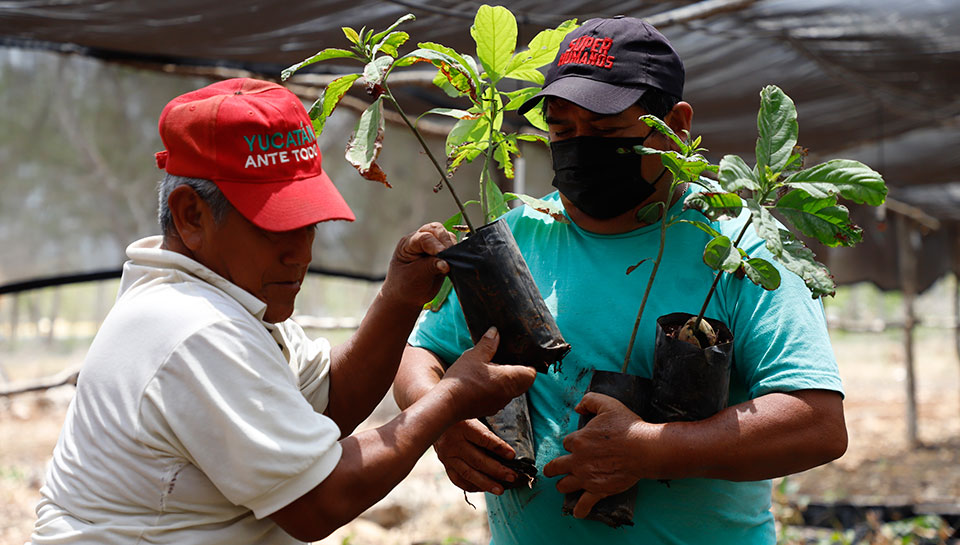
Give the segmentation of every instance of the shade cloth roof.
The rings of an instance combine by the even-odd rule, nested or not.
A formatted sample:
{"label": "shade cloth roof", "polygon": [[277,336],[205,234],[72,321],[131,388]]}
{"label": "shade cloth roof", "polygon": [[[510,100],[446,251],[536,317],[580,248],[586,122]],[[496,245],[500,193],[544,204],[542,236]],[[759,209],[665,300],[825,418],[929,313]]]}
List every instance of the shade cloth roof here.
{"label": "shade cloth roof", "polygon": [[[670,38],[686,63],[685,99],[695,106],[694,129],[715,158],[731,152],[752,160],[759,90],[766,84],[778,84],[796,101],[800,118],[800,143],[811,150],[810,161],[842,156],[862,160],[880,171],[893,189],[957,182],[960,155],[960,34],[960,12],[954,0],[803,0],[609,1],[524,0],[507,3],[520,22],[521,46],[541,29],[566,19],[621,14],[650,18]],[[148,65],[215,66],[244,69],[268,77],[278,77],[280,70],[324,48],[345,45],[340,26],[384,28],[406,13],[414,13],[418,19],[401,27],[416,41],[436,41],[468,53],[474,48],[467,29],[480,2],[444,0],[376,1],[359,0],[268,3],[252,0],[166,0],[162,2],[89,0],[8,0],[0,2],[0,43],[12,48],[41,48]],[[437,104],[451,103],[441,92],[415,86],[408,91],[411,99]],[[356,70],[328,62],[310,67],[316,73]],[[898,193],[909,200],[910,192]]]}

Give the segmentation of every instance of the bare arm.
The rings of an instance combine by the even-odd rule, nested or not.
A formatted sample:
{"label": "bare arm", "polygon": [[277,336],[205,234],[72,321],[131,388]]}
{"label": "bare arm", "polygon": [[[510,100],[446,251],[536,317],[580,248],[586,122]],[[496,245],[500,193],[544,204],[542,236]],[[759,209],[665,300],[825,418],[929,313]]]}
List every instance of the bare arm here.
{"label": "bare arm", "polygon": [[[452,483],[468,492],[483,491],[499,495],[503,493],[503,488],[498,482],[513,482],[517,477],[516,473],[488,455],[484,449],[494,452],[506,459],[512,459],[516,454],[507,443],[498,437],[475,417],[452,424],[434,443],[434,448]],[[404,350],[401,364],[394,382],[394,397],[401,408],[411,406],[444,376],[444,368],[439,357],[424,348],[409,346]]]}
{"label": "bare arm", "polygon": [[789,393],[772,393],[726,409],[703,421],[654,424],[646,423],[613,398],[589,392],[577,407],[577,412],[597,414],[587,426],[567,436],[563,447],[571,453],[551,461],[544,469],[545,476],[567,475],[557,483],[557,490],[564,493],[582,489],[587,490],[573,512],[576,517],[585,517],[598,499],[625,490],[639,479],[713,478],[735,481],[763,480],[805,470],[840,457],[846,451],[847,439],[840,393],[822,390],[803,390]]}
{"label": "bare arm", "polygon": [[536,372],[530,368],[490,364],[489,359],[495,353],[498,339],[495,334],[491,333],[468,351],[450,368],[444,379],[390,422],[379,428],[362,432],[341,441],[343,452],[340,462],[326,479],[308,493],[272,515],[271,519],[294,537],[306,541],[318,540],[357,516],[384,496],[406,476],[420,457],[449,425],[464,419],[493,413],[532,385]]}
{"label": "bare arm", "polygon": [[396,248],[383,285],[354,335],[347,341],[332,350],[331,359],[329,404],[325,413],[338,424],[344,437],[348,435],[370,414],[386,393],[396,372],[407,338],[424,304],[436,293],[449,267],[445,262],[433,256],[456,241],[439,223],[424,225],[416,232],[401,239]]}

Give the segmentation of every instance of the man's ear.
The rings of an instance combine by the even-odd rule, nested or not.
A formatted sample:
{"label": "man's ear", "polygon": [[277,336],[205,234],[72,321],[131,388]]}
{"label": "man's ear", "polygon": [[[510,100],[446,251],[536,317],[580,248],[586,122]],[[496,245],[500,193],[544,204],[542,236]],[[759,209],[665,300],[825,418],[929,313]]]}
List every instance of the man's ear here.
{"label": "man's ear", "polygon": [[211,210],[205,201],[189,186],[181,185],[174,189],[168,197],[168,206],[171,212],[174,228],[180,240],[191,252],[195,252],[201,248],[207,231],[213,224]]}
{"label": "man's ear", "polygon": [[674,132],[682,141],[685,137],[684,131],[690,131],[692,126],[693,109],[689,103],[682,101],[677,103],[665,117],[664,121]]}

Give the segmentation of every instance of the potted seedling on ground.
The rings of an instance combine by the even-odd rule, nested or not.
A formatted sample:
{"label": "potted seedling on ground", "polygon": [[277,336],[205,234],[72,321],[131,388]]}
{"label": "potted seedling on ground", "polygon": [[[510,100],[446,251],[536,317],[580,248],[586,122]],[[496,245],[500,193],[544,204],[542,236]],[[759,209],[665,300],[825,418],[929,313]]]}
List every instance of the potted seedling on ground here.
{"label": "potted seedling on ground", "polygon": [[[747,254],[738,245],[751,225],[774,259],[802,279],[814,298],[835,293],[835,284],[828,270],[796,236],[775,219],[772,213],[777,212],[786,224],[827,246],[853,246],[861,241],[862,231],[850,221],[848,209],[838,203],[838,196],[859,204],[878,206],[884,202],[887,190],[881,175],[862,163],[838,158],[804,169],[805,151],[797,147],[798,126],[795,105],[777,86],[767,86],[761,90],[755,167],[750,168],[742,158],[731,154],[723,157],[718,166],[710,165],[699,152],[700,139],[681,138],[661,121],[649,115],[642,118],[650,127],[667,135],[680,151],[665,151],[643,148],[634,151],[658,155],[674,176],[674,189],[679,180],[703,186],[703,190],[687,197],[683,209],[698,209],[708,221],[666,216],[667,203],[654,203],[638,212],[638,221],[663,217],[660,227],[660,245],[641,304],[621,372],[595,375],[597,391],[626,391],[628,395],[640,395],[627,404],[639,415],[650,422],[687,421],[707,418],[727,406],[734,335],[725,323],[704,316],[723,273],[745,278],[767,290],[778,289],[781,279],[778,269],[765,259]],[[668,227],[684,223],[703,230],[710,238],[704,247],[703,263],[717,272],[697,315],[676,313],[658,317],[652,380],[648,381],[625,373],[646,301],[661,261]],[[605,506],[597,505],[593,511],[607,509],[596,517],[613,526],[630,523],[636,489],[623,505],[614,495]],[[710,223],[739,217],[745,207],[749,215],[734,240],[720,233]],[[717,172],[717,185],[699,176],[705,171]]]}
{"label": "potted seedling on ground", "polygon": [[[376,161],[381,150],[384,131],[383,104],[390,103],[419,142],[441,178],[436,190],[447,189],[460,211],[444,223],[448,230],[465,223],[466,238],[439,255],[451,265],[450,280],[427,308],[438,308],[453,284],[475,343],[492,324],[500,330],[501,342],[493,362],[529,365],[544,373],[571,349],[562,337],[531,276],[507,225],[497,218],[508,210],[507,200],[516,198],[560,221],[567,221],[559,206],[523,195],[502,193],[489,172],[496,164],[508,178],[513,178],[513,159],[519,154],[519,141],[548,142],[540,135],[503,132],[503,114],[514,110],[539,91],[545,77],[536,69],[552,61],[565,34],[577,26],[573,20],[536,34],[525,50],[516,53],[517,21],[509,9],[484,5],[479,8],[470,32],[476,44],[476,59],[439,44],[424,42],[411,52],[401,56],[398,50],[410,37],[396,27],[415,18],[407,14],[384,31],[342,29],[350,43],[349,49],[328,48],[282,72],[284,80],[304,66],[329,59],[350,59],[364,63],[363,72],[342,76],[331,82],[309,110],[317,133],[348,91],[357,81],[364,84],[373,101],[364,111],[347,146],[346,157],[363,177],[390,185]],[[451,96],[463,98],[468,104],[466,109],[435,108],[425,113],[458,118],[446,139],[444,167],[434,155],[416,125],[405,112],[390,89],[389,80],[394,70],[426,61],[438,68],[433,82]],[[518,456],[508,464],[532,479],[537,472],[532,460],[534,451],[525,396],[508,405],[501,414],[487,421],[493,430],[514,446]],[[482,157],[483,161],[476,200],[462,202],[449,178],[462,165]],[[510,79],[534,84],[508,93],[497,88]],[[541,110],[535,109],[525,115],[535,127],[546,130]],[[471,220],[466,207],[476,205],[483,220],[479,224]]]}

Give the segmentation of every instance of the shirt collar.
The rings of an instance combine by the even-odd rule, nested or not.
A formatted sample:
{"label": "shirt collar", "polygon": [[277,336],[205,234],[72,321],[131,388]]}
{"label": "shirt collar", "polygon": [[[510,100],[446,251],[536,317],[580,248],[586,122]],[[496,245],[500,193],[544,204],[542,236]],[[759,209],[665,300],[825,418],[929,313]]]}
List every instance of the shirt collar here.
{"label": "shirt collar", "polygon": [[274,324],[263,322],[263,318],[266,308],[266,304],[248,292],[219,275],[200,263],[180,253],[161,248],[163,236],[151,236],[134,242],[127,247],[126,253],[133,263],[141,266],[167,268],[182,271],[203,281],[219,289],[238,302],[250,313],[266,325],[271,332],[276,328]]}

